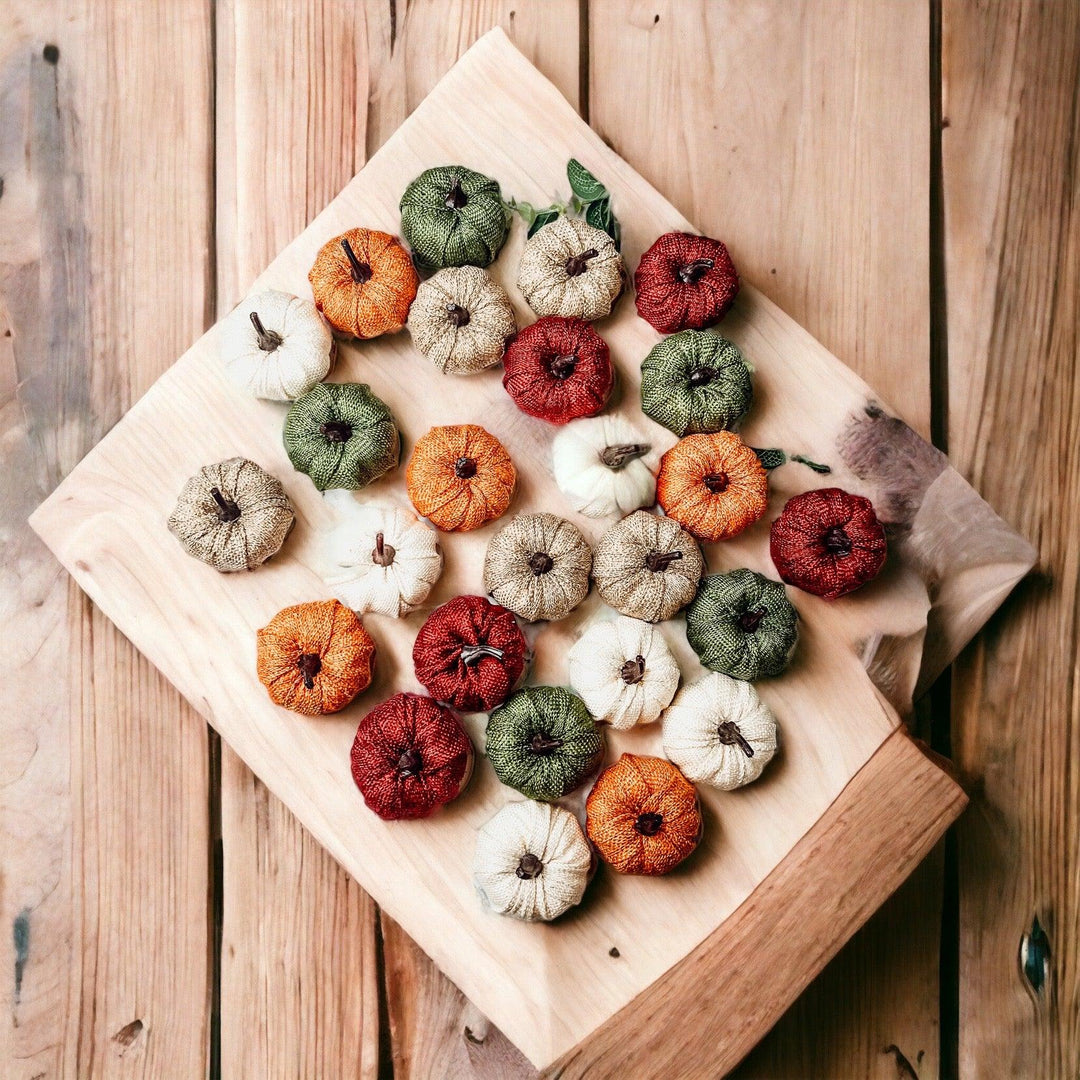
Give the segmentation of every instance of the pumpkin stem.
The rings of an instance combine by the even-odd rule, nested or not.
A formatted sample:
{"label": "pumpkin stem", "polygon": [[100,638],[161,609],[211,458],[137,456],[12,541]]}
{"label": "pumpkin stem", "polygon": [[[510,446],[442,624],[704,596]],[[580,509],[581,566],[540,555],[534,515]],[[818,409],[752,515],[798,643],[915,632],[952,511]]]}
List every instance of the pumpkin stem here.
{"label": "pumpkin stem", "polygon": [[562,380],[570,377],[573,373],[576,367],[578,361],[576,355],[571,354],[567,355],[556,355],[550,364],[550,370],[552,375],[556,378]]}
{"label": "pumpkin stem", "polygon": [[227,523],[237,520],[241,515],[241,511],[238,505],[234,502],[225,499],[220,491],[217,487],[211,487],[210,494],[217,505],[217,514],[221,523]]}
{"label": "pumpkin stem", "polygon": [[401,753],[396,766],[397,772],[404,777],[410,777],[418,775],[422,768],[422,757],[420,751],[415,747],[411,747]]}
{"label": "pumpkin stem", "polygon": [[681,560],[685,554],[681,551],[660,552],[655,550],[650,552],[646,555],[645,564],[648,569],[653,572],[664,572],[673,561]]}
{"label": "pumpkin stem", "polygon": [[504,653],[502,649],[482,643],[476,644],[466,644],[462,646],[460,653],[460,660],[467,666],[474,664],[484,657],[491,657],[499,660],[503,659]]}
{"label": "pumpkin stem", "polygon": [[517,877],[522,880],[532,880],[539,876],[543,869],[543,864],[539,858],[533,854],[526,852],[522,857],[515,872]]}
{"label": "pumpkin stem", "polygon": [[305,688],[309,690],[314,688],[314,678],[321,670],[321,659],[318,654],[310,653],[305,653],[298,656],[297,665],[302,675]]}
{"label": "pumpkin stem", "polygon": [[459,209],[466,205],[468,201],[468,197],[461,187],[460,177],[456,176],[450,188],[444,198],[444,205],[450,209]]}
{"label": "pumpkin stem", "polygon": [[767,613],[765,609],[760,609],[744,612],[738,617],[737,622],[740,628],[747,633],[752,633],[756,631]]}
{"label": "pumpkin stem", "polygon": [[563,746],[563,740],[553,737],[541,732],[537,732],[532,737],[528,746],[532,752],[541,756],[548,756]]}
{"label": "pumpkin stem", "polygon": [[375,543],[375,547],[372,553],[372,559],[373,563],[385,567],[391,565],[394,561],[396,551],[394,547],[385,543],[383,531],[376,532]]}
{"label": "pumpkin stem", "polygon": [[851,554],[853,545],[851,540],[843,526],[838,525],[828,529],[823,538],[823,544],[827,553],[837,558],[843,558]]}
{"label": "pumpkin stem", "polygon": [[713,379],[716,373],[714,369],[705,366],[692,369],[688,375],[688,383],[691,388],[697,388],[709,384]]}
{"label": "pumpkin stem", "polygon": [[341,245],[350,263],[352,280],[357,284],[365,284],[373,275],[372,268],[368,263],[360,261],[356,255],[348,239],[342,238]]}
{"label": "pumpkin stem", "polygon": [[635,659],[627,660],[622,666],[620,674],[623,681],[628,685],[633,685],[639,682],[643,678],[645,671],[645,661],[643,656],[639,654]]}
{"label": "pumpkin stem", "polygon": [[565,270],[568,277],[576,277],[586,272],[588,260],[597,257],[599,253],[596,249],[591,248],[578,254],[572,256],[565,262]]}
{"label": "pumpkin stem", "polygon": [[651,450],[651,446],[647,444],[617,444],[605,447],[601,454],[601,459],[606,466],[616,471],[622,468],[629,462],[645,455]]}
{"label": "pumpkin stem", "polygon": [[661,814],[653,812],[647,812],[639,815],[634,823],[634,829],[641,835],[648,837],[655,836],[661,829],[663,822],[663,818]]}
{"label": "pumpkin stem", "polygon": [[531,554],[528,560],[528,564],[534,575],[538,577],[551,571],[554,565],[552,558],[545,552],[538,551]]}
{"label": "pumpkin stem", "polygon": [[255,330],[259,349],[265,352],[272,352],[284,343],[281,335],[274,331],[267,331],[257,312],[253,311],[248,315]]}
{"label": "pumpkin stem", "polygon": [[353,431],[352,426],[343,421],[329,421],[319,425],[319,432],[330,442],[335,443],[342,443],[346,442],[351,438]]}
{"label": "pumpkin stem", "polygon": [[460,328],[468,325],[470,321],[470,313],[464,308],[454,303],[446,304],[447,317],[448,321],[456,328]]}
{"label": "pumpkin stem", "polygon": [[752,758],[754,754],[754,749],[745,738],[736,724],[730,721],[725,721],[719,725],[717,730],[719,741],[725,745],[737,745],[743,751],[747,758]]}
{"label": "pumpkin stem", "polygon": [[465,456],[456,460],[454,467],[455,476],[462,479],[469,479],[476,475],[477,471],[477,467],[475,459]]}
{"label": "pumpkin stem", "polygon": [[708,491],[713,494],[723,493],[727,488],[729,484],[729,478],[727,474],[723,472],[711,473],[703,477],[703,482]]}
{"label": "pumpkin stem", "polygon": [[701,258],[684,265],[679,268],[677,276],[682,283],[693,284],[700,280],[706,273],[714,267],[715,261],[710,258]]}

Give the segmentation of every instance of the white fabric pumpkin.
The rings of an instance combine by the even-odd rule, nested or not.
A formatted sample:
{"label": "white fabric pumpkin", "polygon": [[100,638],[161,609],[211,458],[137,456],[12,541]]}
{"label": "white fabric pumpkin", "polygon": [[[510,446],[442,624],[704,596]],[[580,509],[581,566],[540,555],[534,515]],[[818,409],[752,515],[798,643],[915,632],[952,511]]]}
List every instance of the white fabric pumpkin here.
{"label": "white fabric pumpkin", "polygon": [[756,780],[777,750],[777,725],[772,714],[750,682],[734,679],[720,673],[712,673],[683,688],[664,714],[662,739],[665,754],[692,782],[709,784],[724,790],[732,790]]}
{"label": "white fabric pumpkin", "polygon": [[268,291],[247,298],[225,319],[222,328],[221,348],[226,372],[237,385],[258,398],[280,401],[291,401],[302,396],[328,375],[332,364],[335,346],[331,329],[312,302],[284,292]]}
{"label": "white fabric pumpkin", "polygon": [[484,903],[496,912],[528,921],[551,921],[581,901],[592,865],[591,849],[580,825],[572,813],[552,804],[527,801],[507,804],[478,831],[474,863],[474,881]]}
{"label": "white fabric pumpkin", "polygon": [[437,533],[410,512],[393,506],[357,503],[350,492],[343,492],[344,497],[330,500],[344,517],[324,538],[320,556],[319,572],[335,597],[358,614],[373,612],[397,618],[408,613],[424,602],[441,573],[442,557],[437,541]]}
{"label": "white fabric pumpkin", "polygon": [[654,722],[673,699],[680,677],[679,667],[660,631],[653,625],[621,615],[614,620],[598,619],[590,625],[568,653],[569,681],[595,719],[620,730]]}
{"label": "white fabric pumpkin", "polygon": [[655,503],[656,475],[661,455],[633,425],[619,415],[604,415],[572,422],[557,434],[552,447],[554,477],[558,486],[576,511],[590,517],[621,516]]}

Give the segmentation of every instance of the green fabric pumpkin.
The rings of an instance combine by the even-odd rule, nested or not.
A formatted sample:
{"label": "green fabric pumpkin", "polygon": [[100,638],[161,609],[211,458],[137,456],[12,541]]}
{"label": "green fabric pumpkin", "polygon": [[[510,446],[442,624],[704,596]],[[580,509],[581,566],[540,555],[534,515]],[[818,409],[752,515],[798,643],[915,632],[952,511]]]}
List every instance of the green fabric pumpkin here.
{"label": "green fabric pumpkin", "polygon": [[733,429],[750,407],[753,397],[750,370],[737,347],[717,332],[688,329],[669,336],[655,346],[642,363],[641,402],[644,413],[679,436]]}
{"label": "green fabric pumpkin", "polygon": [[426,270],[465,265],[487,266],[496,258],[508,235],[509,225],[498,182],[462,166],[443,166],[426,170],[409,184],[400,202],[402,232],[411,249],[417,265]]}
{"label": "green fabric pumpkin", "polygon": [[320,491],[335,488],[357,489],[365,486],[397,465],[399,454],[399,434],[390,409],[363,383],[319,383],[293,403],[286,416],[283,433],[284,446],[294,467],[309,476]]}
{"label": "green fabric pumpkin", "polygon": [[486,752],[497,775],[502,782],[532,799],[553,801],[576,789],[598,765],[603,754],[604,738],[579,696],[562,687],[540,686],[521,689],[491,713],[486,730]]}
{"label": "green fabric pumpkin", "polygon": [[702,578],[697,595],[686,609],[686,638],[706,667],[737,679],[752,680],[781,673],[787,666],[798,639],[798,613],[788,599],[784,585],[746,568]]}

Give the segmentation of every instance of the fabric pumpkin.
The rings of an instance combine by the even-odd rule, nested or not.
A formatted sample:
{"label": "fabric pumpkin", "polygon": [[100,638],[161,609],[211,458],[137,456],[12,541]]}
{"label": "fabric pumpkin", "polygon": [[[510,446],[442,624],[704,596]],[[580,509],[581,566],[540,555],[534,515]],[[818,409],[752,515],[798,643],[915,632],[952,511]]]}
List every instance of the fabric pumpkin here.
{"label": "fabric pumpkin", "polygon": [[429,168],[409,184],[400,202],[402,232],[419,266],[429,270],[469,264],[484,267],[494,261],[509,234],[509,223],[498,182],[482,174],[457,165]]}
{"label": "fabric pumpkin", "polygon": [[686,330],[665,339],[655,346],[642,363],[641,404],[646,415],[680,436],[692,433],[708,433],[734,428],[751,406],[753,396],[750,371],[737,346],[713,331]]}
{"label": "fabric pumpkin", "polygon": [[356,489],[367,485],[397,465],[400,439],[394,419],[389,409],[364,383],[320,383],[294,402],[286,416],[283,432],[284,445],[294,467],[308,475],[319,490],[337,488]]}
{"label": "fabric pumpkin", "polygon": [[552,316],[543,318],[523,329],[509,345],[504,356],[503,385],[519,409],[530,415],[557,424],[563,424],[580,417],[595,415],[603,409],[614,385],[614,373],[607,345],[589,324],[578,318],[566,319]]}
{"label": "fabric pumpkin", "polygon": [[529,648],[511,612],[478,596],[458,596],[434,610],[421,627],[414,642],[413,655],[416,677],[432,697],[465,712],[489,711],[504,702],[523,675]]}
{"label": "fabric pumpkin", "polygon": [[768,494],[767,474],[756,453],[732,432],[688,435],[663,455],[657,482],[658,501],[664,512],[700,540],[715,541],[730,539],[761,518],[767,508]]}
{"label": "fabric pumpkin", "polygon": [[604,601],[625,615],[651,623],[671,618],[694,597],[705,563],[695,539],[674,520],[639,510],[608,529],[598,542],[594,557],[593,574],[597,589]]}
{"label": "fabric pumpkin", "polygon": [[417,292],[418,277],[407,252],[393,235],[374,230],[355,228],[327,242],[319,251],[309,275],[316,307],[339,333],[362,339],[368,339],[396,332],[405,325],[410,306]]}
{"label": "fabric pumpkin", "polygon": [[493,366],[501,360],[507,341],[516,331],[515,315],[508,296],[485,270],[474,266],[447,267],[420,285],[409,315],[407,326],[416,349],[444,373],[456,375],[472,374]]}
{"label": "fabric pumpkin", "polygon": [[591,551],[581,532],[571,523],[550,513],[519,515],[490,540],[485,557],[484,587],[494,600],[529,622],[562,619],[585,598],[588,592],[592,557]]}
{"label": "fabric pumpkin", "polygon": [[770,548],[772,559],[782,580],[829,601],[849,593],[876,577],[884,566],[887,548],[885,532],[869,500],[835,487],[805,492],[790,499],[771,527]]}
{"label": "fabric pumpkin", "polygon": [[463,424],[433,428],[417,441],[406,469],[406,485],[409,496],[416,510],[442,531],[471,531],[502,515],[509,506],[516,483],[516,471],[509,455],[499,440],[478,425]]}
{"label": "fabric pumpkin", "polygon": [[332,365],[336,345],[331,330],[311,302],[284,292],[269,290],[245,299],[222,323],[220,346],[226,372],[235,384],[257,398],[289,402],[301,396],[326,377]]}
{"label": "fabric pumpkin", "polygon": [[293,509],[281,483],[247,458],[236,457],[203,468],[185,483],[167,526],[189,554],[223,573],[253,569],[278,553],[296,520]]}
{"label": "fabric pumpkin", "polygon": [[726,790],[732,790],[756,780],[777,751],[777,729],[774,717],[750,683],[713,672],[680,690],[674,701],[663,715],[663,746],[665,754],[692,782],[705,783]]}
{"label": "fabric pumpkin", "polygon": [[597,727],[580,697],[563,687],[540,686],[521,689],[490,714],[486,731],[486,753],[499,780],[532,799],[553,802],[577,788],[598,765],[603,757],[604,738],[602,730]]}
{"label": "fabric pumpkin", "polygon": [[468,734],[452,711],[428,697],[410,693],[398,693],[374,708],[359,723],[351,751],[351,772],[367,807],[384,820],[416,819],[426,817],[457,797],[467,785],[472,773],[475,752]]}
{"label": "fabric pumpkin", "polygon": [[751,680],[780,674],[788,665],[798,639],[798,614],[788,598],[784,585],[744,568],[703,578],[696,597],[686,610],[686,630],[688,642],[706,667],[738,679]]}
{"label": "fabric pumpkin", "polygon": [[555,436],[552,448],[553,474],[560,491],[566,496],[574,510],[594,518],[625,514],[654,503],[659,454],[632,424],[615,414],[583,419],[569,424]]}
{"label": "fabric pumpkin", "polygon": [[257,673],[274,703],[304,715],[313,716],[340,711],[371,683],[375,644],[355,613],[336,600],[304,603],[283,609],[257,635]]}
{"label": "fabric pumpkin", "polygon": [[341,507],[343,517],[324,537],[321,544],[318,570],[329,589],[343,604],[360,614],[372,612],[394,618],[406,615],[424,602],[441,573],[443,561],[435,532],[405,509],[372,503],[358,504],[350,494],[349,503]]}
{"label": "fabric pumpkin", "polygon": [[474,861],[474,882],[484,904],[497,913],[529,921],[551,921],[579,903],[584,895],[592,865],[592,852],[581,828],[573,814],[563,808],[533,801],[508,803],[478,831]]}
{"label": "fabric pumpkin", "polygon": [[526,301],[538,316],[574,317],[591,321],[608,316],[624,287],[625,275],[623,261],[613,239],[606,233],[581,220],[563,215],[541,228],[526,241],[519,267],[517,285]]}
{"label": "fabric pumpkin", "polygon": [[634,277],[637,313],[661,333],[668,334],[687,329],[702,329],[720,320],[732,306],[739,289],[739,280],[736,269],[724,244],[709,237],[670,231],[658,238],[642,257]]}
{"label": "fabric pumpkin", "polygon": [[645,622],[623,616],[611,621],[600,619],[594,621],[568,653],[569,681],[595,719],[620,730],[654,722],[674,696],[680,677],[679,667],[659,630]]}
{"label": "fabric pumpkin", "polygon": [[616,762],[603,771],[590,792],[586,802],[586,831],[601,857],[619,873],[658,875],[667,874],[695,850],[702,834],[703,822],[695,788],[673,764],[661,758],[624,754]]}

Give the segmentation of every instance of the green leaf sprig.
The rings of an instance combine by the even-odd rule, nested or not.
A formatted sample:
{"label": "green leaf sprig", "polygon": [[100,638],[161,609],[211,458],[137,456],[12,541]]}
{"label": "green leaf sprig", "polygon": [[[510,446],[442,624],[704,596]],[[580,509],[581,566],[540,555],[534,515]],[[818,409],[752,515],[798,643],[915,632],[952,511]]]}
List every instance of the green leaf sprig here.
{"label": "green leaf sprig", "polygon": [[621,249],[621,228],[612,211],[610,192],[590,171],[575,158],[571,158],[567,165],[567,175],[572,193],[568,200],[553,203],[547,207],[538,208],[527,202],[510,199],[505,202],[506,210],[520,215],[528,227],[528,236],[532,237],[537,231],[563,215],[583,216],[588,224],[605,232],[614,240],[617,249]]}

